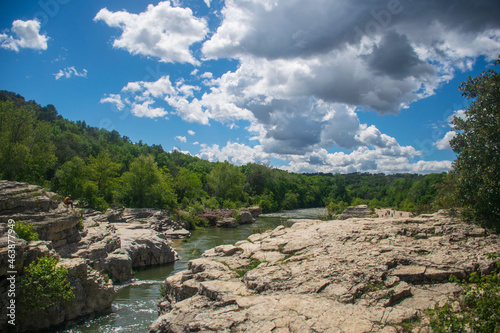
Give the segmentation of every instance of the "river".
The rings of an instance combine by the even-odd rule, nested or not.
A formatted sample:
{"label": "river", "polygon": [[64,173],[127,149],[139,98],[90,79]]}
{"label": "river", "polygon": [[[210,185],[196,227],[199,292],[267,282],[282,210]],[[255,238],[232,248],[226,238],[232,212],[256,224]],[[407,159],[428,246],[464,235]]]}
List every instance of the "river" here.
{"label": "river", "polygon": [[149,325],[158,317],[157,310],[157,301],[161,298],[160,287],[168,276],[187,269],[188,262],[199,257],[206,250],[222,244],[233,244],[238,241],[246,239],[251,234],[261,232],[268,228],[273,229],[287,219],[316,219],[319,214],[326,214],[325,208],[315,208],[286,211],[269,214],[262,214],[253,225],[242,225],[235,229],[217,228],[213,227],[192,231],[192,238],[184,240],[177,240],[172,244],[181,259],[172,264],[147,269],[136,272],[134,281],[128,284],[115,286],[117,292],[115,300],[110,311],[97,317],[86,320],[68,330],[58,331],[67,333],[122,332],[132,333],[147,332]]}

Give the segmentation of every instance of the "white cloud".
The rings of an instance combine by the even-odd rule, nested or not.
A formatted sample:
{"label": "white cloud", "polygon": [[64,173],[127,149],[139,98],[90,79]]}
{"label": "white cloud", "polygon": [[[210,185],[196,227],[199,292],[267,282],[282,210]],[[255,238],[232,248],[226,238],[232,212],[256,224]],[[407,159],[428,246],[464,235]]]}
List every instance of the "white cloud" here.
{"label": "white cloud", "polygon": [[196,64],[200,63],[191,55],[190,46],[195,43],[203,40],[208,32],[207,22],[203,19],[195,17],[191,9],[172,6],[169,1],[162,1],[155,6],[151,4],[147,7],[146,11],[139,14],[132,14],[125,11],[111,12],[106,8],[100,9],[93,21],[104,21],[108,26],[122,29],[122,35],[113,42],[113,47],[125,49],[134,55],[139,54],[159,58],[161,62],[178,62]]}
{"label": "white cloud", "polygon": [[54,75],[56,80],[58,80],[61,78],[70,78],[73,76],[78,77],[82,77],[86,78],[87,76],[87,71],[88,70],[84,69],[80,72],[79,72],[72,66],[58,71],[60,72],[53,74]]}
{"label": "white cloud", "polygon": [[36,20],[29,20],[25,21],[19,20],[15,20],[12,25],[11,32],[17,37],[3,33],[0,34],[0,47],[17,52],[22,48],[26,48],[38,50],[46,50],[49,37],[40,33],[40,22]]}
{"label": "white cloud", "polygon": [[440,150],[442,150],[451,149],[450,145],[450,141],[455,137],[457,133],[454,131],[448,131],[443,138],[434,143],[435,146]]}
{"label": "white cloud", "polygon": [[123,109],[125,106],[124,102],[122,100],[120,95],[118,94],[109,94],[108,96],[101,99],[100,102],[101,103],[108,103],[115,104],[115,107],[119,110],[123,110]]}
{"label": "white cloud", "polygon": [[227,161],[236,165],[244,165],[250,163],[261,163],[268,164],[271,160],[271,155],[263,151],[262,147],[260,146],[251,147],[246,145],[231,142],[227,142],[226,146],[221,149],[216,144],[209,146],[204,145],[196,156],[211,161]]}
{"label": "white cloud", "polygon": [[195,134],[195,132],[191,130],[188,130],[187,133],[192,136],[196,135]]}
{"label": "white cloud", "polygon": [[[433,95],[440,86],[452,79],[456,70],[469,70],[480,55],[492,60],[500,51],[500,22],[496,15],[500,10],[500,3],[473,5],[460,2],[453,6],[428,0],[401,3],[396,1],[376,0],[368,2],[360,0],[345,1],[311,0],[306,4],[293,0],[226,0],[221,23],[217,30],[202,46],[203,59],[233,58],[238,61],[238,68],[217,77],[203,69],[193,69],[190,79],[204,80],[196,86],[180,80],[172,84],[168,78],[162,83],[129,83],[121,93],[130,95],[137,104],[146,100],[165,101],[182,120],[208,125],[212,120],[234,126],[243,125],[257,145],[252,147],[230,142],[225,147],[201,145],[200,156],[214,160],[230,160],[242,163],[252,158],[267,161],[272,157],[290,160],[290,171],[354,172],[429,172],[449,169],[451,162],[413,161],[423,153],[411,146],[401,146],[397,139],[381,132],[375,125],[361,123],[357,113],[372,110],[382,114],[398,114],[417,101]],[[131,25],[133,13],[101,11],[96,17],[113,26],[118,26],[124,31],[119,40],[134,41],[140,24]],[[149,6],[146,12],[133,16],[138,21],[155,21],[149,17],[160,7],[170,10],[174,8],[162,2],[157,7]],[[201,23],[197,41],[202,41],[206,35],[206,21]],[[128,48],[130,52],[151,55],[134,44],[137,49]],[[149,25],[143,29],[145,37],[154,35]],[[444,148],[448,138],[444,137],[436,146]],[[352,151],[332,153],[337,147]],[[164,89],[155,90],[151,87],[156,84]],[[196,63],[193,57],[187,62]]]}
{"label": "white cloud", "polygon": [[180,141],[181,142],[185,143],[187,142],[187,138],[184,136],[176,136],[175,139]]}
{"label": "white cloud", "polygon": [[151,100],[146,100],[146,101],[140,104],[139,103],[135,104],[132,105],[131,112],[134,115],[138,117],[142,117],[153,118],[163,117],[169,113],[162,108],[154,108],[149,106],[155,102]]}

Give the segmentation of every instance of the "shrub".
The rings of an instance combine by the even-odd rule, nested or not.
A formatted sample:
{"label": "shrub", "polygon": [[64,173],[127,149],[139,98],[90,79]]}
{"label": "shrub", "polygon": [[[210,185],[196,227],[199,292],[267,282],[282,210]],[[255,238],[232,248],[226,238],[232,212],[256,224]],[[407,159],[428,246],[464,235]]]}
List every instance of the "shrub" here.
{"label": "shrub", "polygon": [[[484,275],[480,275],[476,273],[472,273],[468,280],[464,280],[458,283],[464,288],[458,300],[458,309],[455,302],[455,307],[448,302],[443,307],[434,309],[431,314],[431,326],[434,332],[500,332],[500,279],[498,275],[500,268],[500,261],[498,261],[496,271],[490,274]],[[498,258],[498,254],[492,254],[490,257]],[[454,277],[451,280],[456,281]]]}
{"label": "shrub", "polygon": [[34,241],[39,240],[38,233],[33,230],[33,226],[32,223],[28,224],[26,222],[22,221],[17,221],[14,227],[14,230],[18,236],[18,237],[27,241]]}
{"label": "shrub", "polygon": [[70,283],[66,281],[68,273],[67,269],[61,266],[57,266],[58,259],[49,256],[45,256],[38,259],[36,263],[32,262],[25,271],[24,275],[21,279],[21,298],[24,310],[36,309],[43,310],[57,304],[58,302],[70,300],[75,298],[73,291],[74,287],[71,287]]}

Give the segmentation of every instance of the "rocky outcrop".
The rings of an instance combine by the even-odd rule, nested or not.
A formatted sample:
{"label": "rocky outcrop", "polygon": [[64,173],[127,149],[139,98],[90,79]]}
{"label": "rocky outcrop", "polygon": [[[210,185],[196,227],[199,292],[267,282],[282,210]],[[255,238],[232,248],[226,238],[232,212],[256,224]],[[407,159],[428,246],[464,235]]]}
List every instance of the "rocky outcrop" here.
{"label": "rocky outcrop", "polygon": [[259,215],[261,211],[257,205],[256,207],[246,208],[242,208],[236,211],[232,209],[205,209],[202,214],[198,214],[197,216],[204,219],[208,221],[209,225],[214,226],[226,228],[235,228],[240,224],[251,224],[256,222],[255,218],[256,219]]}
{"label": "rocky outcrop", "polygon": [[487,252],[500,252],[500,237],[475,226],[464,224],[440,214],[403,219],[359,218],[330,221],[304,220],[295,222],[290,228],[280,227],[248,238],[233,245],[223,245],[207,251],[200,258],[189,262],[188,270],[168,277],[165,282],[166,297],[159,305],[161,315],[150,327],[149,332],[185,332],[189,331],[222,332],[398,332],[398,323],[415,318],[460,288],[447,280],[452,275],[462,278],[474,271],[489,272],[497,264],[486,257]]}
{"label": "rocky outcrop", "polygon": [[76,243],[81,239],[77,226],[81,217],[78,216],[75,210],[69,209],[62,203],[58,195],[47,191],[39,186],[30,185],[25,183],[14,182],[2,180],[0,182],[0,223],[6,223],[10,219],[32,223],[41,240],[51,241],[56,250],[63,248],[69,244]]}
{"label": "rocky outcrop", "polygon": [[341,220],[343,220],[351,218],[357,218],[370,217],[373,213],[373,211],[366,205],[360,205],[356,206],[351,206],[346,208],[338,217]]}
{"label": "rocky outcrop", "polygon": [[97,212],[88,212],[83,223],[85,227],[80,242],[67,248],[60,254],[64,257],[75,258],[86,258],[92,267],[107,275],[116,283],[123,283],[133,278],[133,269],[170,263],[177,261],[177,253],[168,245],[167,236],[153,229],[151,224],[142,220],[135,221],[130,218],[125,219],[131,222],[108,223],[106,214],[101,214]]}
{"label": "rocky outcrop", "polygon": [[[61,302],[44,310],[34,309],[24,313],[21,309],[20,297],[16,297],[16,314],[15,321],[16,332],[37,331],[61,324],[81,317],[104,311],[110,308],[115,296],[115,291],[111,282],[105,280],[101,274],[87,265],[83,259],[60,259],[59,264],[68,270],[67,281],[72,285],[75,299],[65,302]],[[8,233],[0,237],[0,262],[2,268],[0,272],[0,283],[2,310],[0,321],[0,329],[5,332],[11,326],[6,322],[12,318],[7,317],[7,303],[13,298],[9,296],[10,287],[7,277],[15,276],[16,295],[19,296],[21,279],[27,266],[41,257],[50,256],[60,258],[52,246],[52,242],[44,241],[37,241],[27,242],[14,236],[8,237]],[[9,264],[8,244],[15,244],[15,266],[13,270]]]}
{"label": "rocky outcrop", "polygon": [[[80,317],[103,311],[111,307],[115,292],[112,281],[120,283],[130,280],[133,276],[133,269],[174,262],[177,258],[176,252],[169,246],[167,239],[169,229],[181,236],[190,234],[177,223],[172,221],[166,211],[147,209],[132,209],[108,210],[105,214],[92,210],[66,207],[58,195],[47,191],[40,187],[18,182],[0,181],[0,223],[0,253],[0,290],[3,313],[0,322],[0,331],[6,327],[6,310],[7,294],[9,285],[6,279],[9,271],[9,238],[7,222],[11,219],[32,224],[41,241],[29,242],[20,239],[13,233],[16,254],[15,267],[17,283],[19,283],[25,267],[38,258],[45,256],[52,256],[61,259],[60,264],[68,269],[68,280],[74,288],[76,299],[42,311],[30,311],[29,316],[21,320],[20,331],[27,329],[38,330],[68,322]],[[165,228],[164,232],[154,230]]]}

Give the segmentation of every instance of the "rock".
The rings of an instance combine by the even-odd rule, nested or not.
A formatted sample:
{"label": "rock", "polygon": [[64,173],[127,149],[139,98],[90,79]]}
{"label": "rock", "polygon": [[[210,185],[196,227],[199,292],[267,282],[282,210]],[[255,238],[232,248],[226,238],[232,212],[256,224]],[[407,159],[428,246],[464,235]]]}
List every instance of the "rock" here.
{"label": "rock", "polygon": [[237,221],[235,218],[225,218],[217,221],[216,224],[217,227],[230,228],[235,228],[238,226]]}
{"label": "rock", "polygon": [[[88,266],[84,259],[76,258],[74,259],[60,259],[59,264],[68,270],[68,281],[74,289],[75,299],[57,304],[44,310],[34,309],[27,312],[20,311],[20,307],[16,313],[16,328],[19,332],[43,330],[63,323],[68,320],[72,320],[104,311],[110,308],[115,296],[115,291],[111,281],[106,281],[100,273]],[[49,256],[59,258],[58,254],[52,249],[52,243],[45,241],[35,241],[28,243],[22,240],[15,240],[16,260],[16,285],[19,286],[26,267],[40,257]],[[4,332],[7,328],[7,319],[6,312],[8,298],[6,284],[0,283],[1,289],[2,316],[0,320],[0,327]],[[0,250],[0,262],[7,262],[7,253],[6,248],[2,246]],[[1,270],[0,280],[5,282],[8,271]],[[0,245],[3,245],[7,234],[0,238]]]}
{"label": "rock", "polygon": [[248,208],[248,209],[250,212],[253,218],[257,218],[261,213],[261,208],[259,206],[256,206],[252,207]]}
{"label": "rock", "polygon": [[356,206],[352,206],[348,207],[339,215],[339,219],[344,220],[344,219],[355,218],[353,217],[359,218],[368,217],[373,214],[373,211],[366,205],[360,205]]}
{"label": "rock", "polygon": [[[226,332],[397,332],[400,322],[413,320],[457,290],[458,286],[447,279],[451,274],[467,275],[474,271],[488,271],[496,261],[487,258],[485,253],[500,252],[500,236],[486,234],[470,226],[440,214],[432,214],[427,217],[400,219],[353,218],[333,221],[301,220],[289,228],[280,227],[250,237],[233,245],[224,245],[205,251],[201,258],[190,262],[188,270],[167,278],[165,282],[166,298],[161,301],[163,313],[149,328],[149,332],[183,332],[187,331]],[[455,241],[449,235],[471,235]],[[425,238],[414,238],[419,234],[426,234]],[[439,234],[434,232],[439,225]]]}
{"label": "rock", "polygon": [[157,232],[144,225],[138,224],[123,223],[115,225],[117,235],[121,240],[121,246],[120,251],[128,254],[132,261],[132,268],[139,268],[156,265],[171,263],[178,259],[177,253],[173,250],[165,239],[160,238]]}
{"label": "rock", "polygon": [[238,219],[241,225],[242,224],[251,224],[256,222],[256,221],[251,213],[248,209],[241,209],[238,213]]}
{"label": "rock", "polygon": [[187,230],[182,228],[177,230],[171,229],[166,230],[168,231],[163,232],[163,234],[165,234],[167,238],[178,239],[189,238],[191,237],[191,233]]}
{"label": "rock", "polygon": [[[14,266],[18,279],[22,276],[25,267],[38,258],[45,256],[61,258],[61,262],[69,271],[68,279],[75,288],[76,299],[43,311],[30,312],[29,317],[23,318],[19,331],[45,329],[71,320],[103,311],[110,308],[115,294],[112,281],[120,283],[130,280],[133,276],[132,268],[136,268],[173,262],[177,259],[177,254],[169,245],[164,234],[153,229],[171,228],[175,237],[190,236],[189,232],[170,219],[168,212],[162,210],[146,209],[132,209],[108,210],[105,214],[89,209],[71,209],[60,202],[59,196],[40,187],[16,182],[0,181],[0,223],[0,239],[0,289],[2,309],[6,309],[7,289],[6,276],[13,268],[9,266],[9,244],[15,243],[16,258]],[[41,241],[29,242],[17,238],[15,234],[8,234],[8,220],[31,222]],[[5,329],[7,314],[3,313],[0,322],[0,330]]]}

